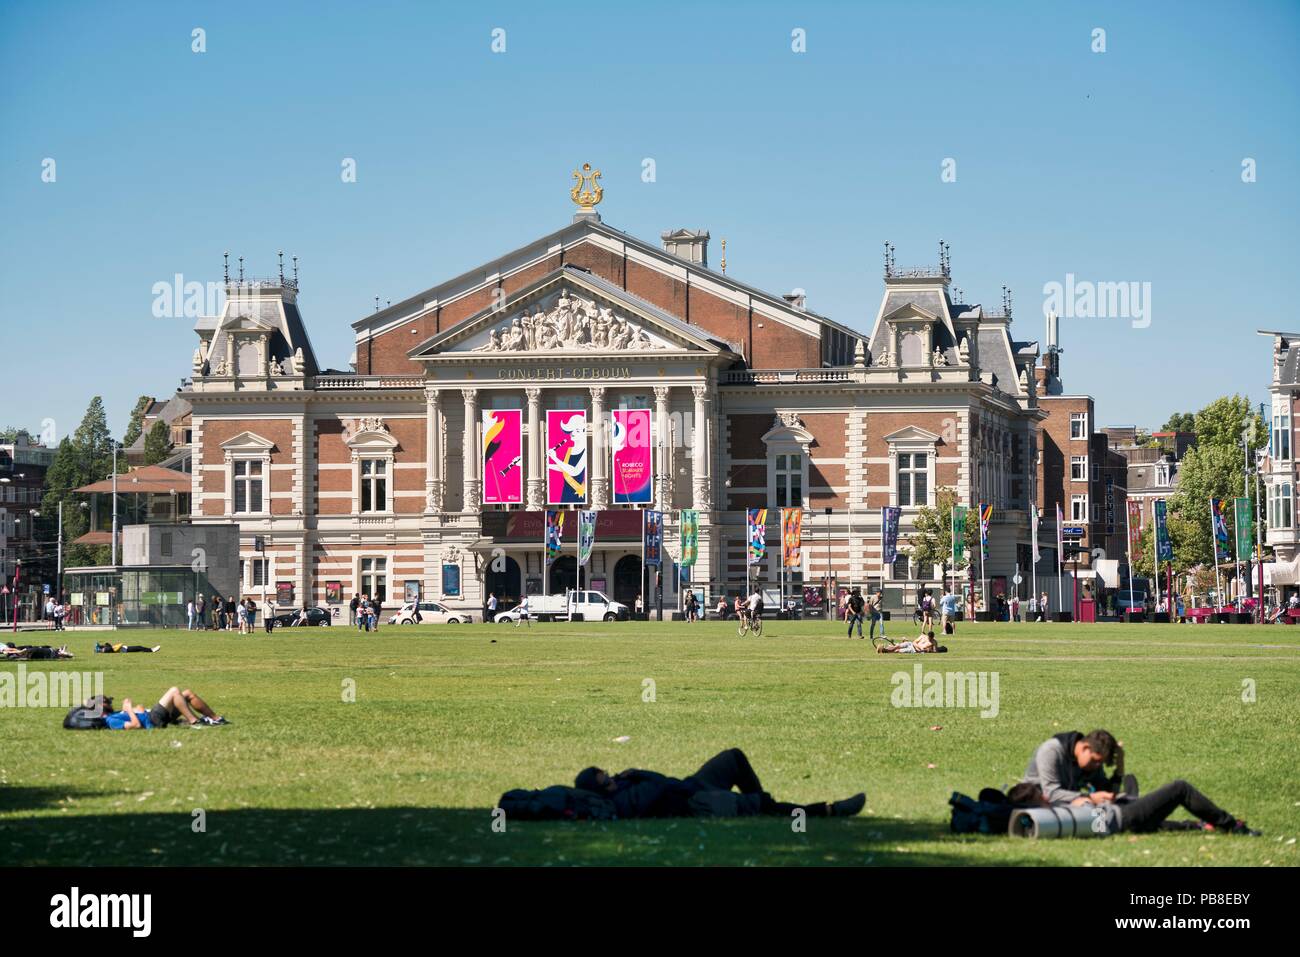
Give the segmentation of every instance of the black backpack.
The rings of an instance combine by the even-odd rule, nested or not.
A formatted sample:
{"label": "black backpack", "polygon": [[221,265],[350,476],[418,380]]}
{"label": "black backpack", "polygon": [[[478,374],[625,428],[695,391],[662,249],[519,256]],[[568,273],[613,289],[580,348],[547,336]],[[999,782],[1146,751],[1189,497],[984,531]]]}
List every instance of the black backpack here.
{"label": "black backpack", "polygon": [[955,791],[949,801],[952,810],[950,828],[953,833],[1007,834],[1013,807],[1003,792],[994,788],[985,788],[979,792],[979,800],[974,799]]}
{"label": "black backpack", "polygon": [[556,785],[538,790],[515,789],[502,794],[497,806],[504,811],[508,820],[542,821],[563,820],[613,820],[616,816],[613,802],[596,793],[561,785]]}
{"label": "black backpack", "polygon": [[70,709],[63,721],[63,728],[73,730],[98,730],[107,728],[107,722],[102,708],[84,705],[80,705]]}

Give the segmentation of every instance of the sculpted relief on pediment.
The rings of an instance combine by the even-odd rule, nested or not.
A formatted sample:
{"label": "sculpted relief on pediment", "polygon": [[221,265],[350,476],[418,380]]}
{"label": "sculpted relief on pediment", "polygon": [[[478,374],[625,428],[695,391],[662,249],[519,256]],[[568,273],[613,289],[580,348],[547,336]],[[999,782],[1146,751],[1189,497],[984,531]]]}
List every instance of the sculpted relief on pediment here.
{"label": "sculpted relief on pediment", "polygon": [[561,293],[551,308],[537,307],[532,313],[527,308],[519,315],[490,330],[488,341],[472,350],[476,352],[499,353],[544,351],[591,351],[598,352],[641,351],[669,348],[664,343],[650,336],[644,329],[613,310],[565,291]]}

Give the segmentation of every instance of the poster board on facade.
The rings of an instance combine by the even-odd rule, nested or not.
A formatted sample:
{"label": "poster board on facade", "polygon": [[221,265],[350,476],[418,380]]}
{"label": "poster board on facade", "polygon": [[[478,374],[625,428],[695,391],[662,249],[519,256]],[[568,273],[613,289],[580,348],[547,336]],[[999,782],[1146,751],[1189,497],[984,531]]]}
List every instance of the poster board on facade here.
{"label": "poster board on facade", "polygon": [[342,599],[342,585],[341,581],[326,581],[326,603],[333,604],[341,603]]}
{"label": "poster board on facade", "polygon": [[443,563],[442,568],[442,592],[445,597],[459,597],[461,593],[461,582],[460,565],[451,563]]}
{"label": "poster board on facade", "polygon": [[587,439],[586,430],[587,418],[585,410],[548,410],[546,414],[546,471],[547,505],[587,504]]}

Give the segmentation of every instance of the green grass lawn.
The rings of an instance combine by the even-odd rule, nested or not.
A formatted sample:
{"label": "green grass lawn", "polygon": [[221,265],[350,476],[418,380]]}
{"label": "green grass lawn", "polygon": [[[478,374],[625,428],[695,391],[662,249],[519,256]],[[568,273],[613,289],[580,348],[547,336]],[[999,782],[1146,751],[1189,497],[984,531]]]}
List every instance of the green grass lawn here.
{"label": "green grass lawn", "polygon": [[[961,625],[945,656],[884,656],[825,622],[770,622],[763,639],[741,639],[725,624],[651,623],[389,627],[371,637],[338,627],[243,637],[168,631],[119,633],[116,639],[163,644],[159,655],[94,656],[92,634],[67,634],[75,662],[26,662],[28,670],[102,669],[108,693],[151,705],[170,684],[196,689],[233,722],[230,727],[139,732],[72,732],[61,729],[62,709],[0,708],[0,865],[386,864],[817,864],[1296,865],[1300,825],[1300,627],[1101,625]],[[1181,776],[1265,833],[1258,839],[1188,833],[1040,842],[948,834],[948,796],[1017,782],[1034,747],[1054,732],[1108,727],[1125,743],[1129,768],[1147,790]],[[768,789],[781,800],[814,801],[867,791],[868,809],[855,819],[810,820],[801,834],[784,819],[546,824],[508,822],[504,833],[493,831],[491,810],[503,790],[569,782],[582,766],[643,767],[683,777],[721,748],[742,746]],[[978,708],[894,708],[891,676],[920,662],[928,670],[998,672],[997,717],[981,718]],[[207,830],[195,831],[194,809],[204,809]],[[343,700],[347,683],[355,682],[355,703]],[[1257,700],[1242,701],[1248,678]]]}

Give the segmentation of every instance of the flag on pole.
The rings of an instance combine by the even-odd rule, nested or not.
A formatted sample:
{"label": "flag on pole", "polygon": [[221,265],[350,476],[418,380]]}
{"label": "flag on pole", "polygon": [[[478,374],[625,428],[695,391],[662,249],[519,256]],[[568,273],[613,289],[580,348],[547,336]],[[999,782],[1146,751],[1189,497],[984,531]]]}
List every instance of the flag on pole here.
{"label": "flag on pole", "polygon": [[[1030,509],[1031,543],[1033,560],[1035,567],[1041,558],[1038,540],[1038,535],[1040,516],[1036,504],[1031,504]],[[1035,594],[1034,599],[1038,598]]]}
{"label": "flag on pole", "polygon": [[968,513],[968,507],[954,505],[952,509],[952,533],[954,564],[965,556],[966,546],[966,528]]}
{"label": "flag on pole", "polygon": [[1236,557],[1238,561],[1249,561],[1253,555],[1253,526],[1249,497],[1238,497],[1233,500],[1234,506],[1236,533]]}
{"label": "flag on pole", "polygon": [[578,566],[584,566],[588,564],[593,550],[596,531],[596,524],[597,512],[593,510],[580,510],[578,514]]}
{"label": "flag on pole", "polygon": [[680,540],[681,556],[678,564],[687,567],[693,566],[696,562],[698,554],[698,514],[696,510],[683,509],[680,513]]}
{"label": "flag on pole", "polygon": [[801,543],[803,512],[801,507],[781,508],[782,540],[782,562],[784,567],[791,568],[802,568]]}
{"label": "flag on pole", "polygon": [[1212,530],[1214,544],[1216,565],[1231,561],[1231,553],[1229,545],[1229,535],[1223,510],[1223,499],[1211,498]]}
{"label": "flag on pole", "polygon": [[1058,562],[1063,555],[1064,545],[1063,523],[1064,523],[1063,511],[1060,503],[1056,503],[1056,510],[1057,540]]}
{"label": "flag on pole", "polygon": [[765,528],[767,508],[750,508],[746,512],[748,551],[748,565],[755,565],[764,560],[766,553]]}
{"label": "flag on pole", "polygon": [[646,567],[660,567],[662,562],[663,527],[662,523],[663,515],[662,511],[648,509],[643,511],[644,521],[644,537],[643,544],[645,559]]}
{"label": "flag on pole", "polygon": [[1156,543],[1156,557],[1158,563],[1172,561],[1173,555],[1172,543],[1168,533],[1167,520],[1167,502],[1163,499],[1159,499],[1154,502],[1154,519]]}
{"label": "flag on pole", "polygon": [[1132,562],[1132,556],[1139,552],[1138,544],[1142,528],[1143,513],[1141,499],[1129,499],[1127,503],[1128,517],[1128,538],[1129,558]]}
{"label": "flag on pole", "polygon": [[561,554],[565,510],[545,510],[545,563],[549,567]]}
{"label": "flag on pole", "polygon": [[993,504],[980,503],[979,508],[980,533],[981,541],[981,555],[983,560],[987,561],[989,557],[988,530],[993,511]]}
{"label": "flag on pole", "polygon": [[884,565],[888,566],[893,564],[898,558],[898,539],[901,508],[888,506],[881,509],[882,540],[882,560]]}

